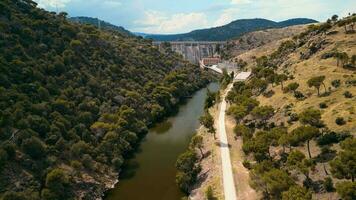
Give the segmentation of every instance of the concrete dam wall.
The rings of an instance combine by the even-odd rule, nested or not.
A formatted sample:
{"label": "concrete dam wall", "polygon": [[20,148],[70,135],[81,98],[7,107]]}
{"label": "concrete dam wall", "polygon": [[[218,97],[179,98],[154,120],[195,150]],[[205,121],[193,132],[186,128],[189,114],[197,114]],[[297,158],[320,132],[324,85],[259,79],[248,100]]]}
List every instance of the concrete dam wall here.
{"label": "concrete dam wall", "polygon": [[[184,59],[191,62],[197,65],[202,58],[212,57],[222,48],[226,45],[226,42],[221,42],[199,41],[174,41],[172,42],[167,42],[170,44],[171,50],[182,55]],[[159,47],[160,50],[164,47],[165,43],[163,42],[158,41],[154,41],[153,43],[154,45]]]}

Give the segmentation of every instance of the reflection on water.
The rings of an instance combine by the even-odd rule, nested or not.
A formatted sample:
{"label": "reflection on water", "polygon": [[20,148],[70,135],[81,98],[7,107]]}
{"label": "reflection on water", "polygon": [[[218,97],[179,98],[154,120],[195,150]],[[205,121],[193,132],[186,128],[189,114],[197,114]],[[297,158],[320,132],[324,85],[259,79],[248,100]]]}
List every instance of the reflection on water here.
{"label": "reflection on water", "polygon": [[[207,89],[202,89],[194,94],[192,98],[187,100],[187,102],[179,108],[177,114],[152,128],[142,142],[138,150],[132,159],[128,160],[125,164],[122,175],[120,174],[120,180],[115,189],[111,190],[107,195],[107,200],[180,200],[183,196],[175,182],[175,173],[176,175],[175,163],[178,155],[185,151],[189,144],[191,137],[199,126],[199,117],[203,114],[203,110]],[[218,91],[218,84],[213,83],[208,86],[211,91]]]}
{"label": "reflection on water", "polygon": [[161,123],[160,123],[153,127],[150,131],[157,134],[163,134],[168,132],[168,131],[172,126],[172,122],[168,120],[166,121],[165,121]]}

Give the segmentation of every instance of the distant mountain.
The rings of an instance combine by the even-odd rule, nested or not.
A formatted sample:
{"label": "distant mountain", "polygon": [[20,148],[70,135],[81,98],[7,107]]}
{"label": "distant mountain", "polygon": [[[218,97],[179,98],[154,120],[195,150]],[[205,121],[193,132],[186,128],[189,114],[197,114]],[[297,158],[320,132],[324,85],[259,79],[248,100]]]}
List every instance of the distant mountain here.
{"label": "distant mountain", "polygon": [[[133,36],[135,34],[133,34],[129,31],[124,28],[123,27],[114,25],[102,20],[100,20],[100,27],[103,29],[114,31],[117,31],[125,35],[129,36]],[[99,20],[98,18],[86,17],[72,17],[68,20],[75,22],[83,24],[89,24],[93,25],[97,27],[99,26]]]}
{"label": "distant mountain", "polygon": [[316,20],[304,18],[300,18],[292,19],[280,22],[270,21],[272,20],[262,19],[257,18],[255,19],[243,19],[234,21],[226,25],[218,27],[206,29],[197,30],[187,33],[183,34],[161,35],[147,35],[146,38],[150,38],[154,40],[161,41],[223,41],[238,37],[246,33],[254,31],[267,29],[274,28],[282,28],[294,25],[299,25],[303,24],[316,23]]}

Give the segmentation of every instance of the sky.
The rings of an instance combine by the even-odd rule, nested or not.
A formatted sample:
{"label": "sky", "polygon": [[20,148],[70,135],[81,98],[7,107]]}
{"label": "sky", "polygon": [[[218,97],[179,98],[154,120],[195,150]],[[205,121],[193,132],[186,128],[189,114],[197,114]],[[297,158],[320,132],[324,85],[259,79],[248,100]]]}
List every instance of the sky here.
{"label": "sky", "polygon": [[71,16],[82,16],[95,17],[111,23],[115,25],[121,26],[133,32],[139,32],[157,34],[183,33],[198,29],[221,26],[238,19],[255,18],[263,18],[278,21],[282,21],[287,19],[300,17],[311,18],[320,21],[324,21],[335,13],[341,16],[346,16],[350,13],[356,12],[356,0],[34,0],[40,7],[50,11],[66,12]]}

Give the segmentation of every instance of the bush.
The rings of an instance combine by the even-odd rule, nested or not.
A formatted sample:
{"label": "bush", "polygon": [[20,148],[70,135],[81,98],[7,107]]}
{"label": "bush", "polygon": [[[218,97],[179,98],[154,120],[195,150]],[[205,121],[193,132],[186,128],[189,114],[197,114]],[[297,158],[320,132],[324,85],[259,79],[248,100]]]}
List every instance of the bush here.
{"label": "bush", "polygon": [[323,183],[323,187],[327,192],[331,192],[334,191],[334,188],[332,179],[330,177],[326,177],[328,178],[325,178]]}
{"label": "bush", "polygon": [[207,200],[214,200],[217,198],[214,196],[214,192],[212,187],[210,186],[209,185],[206,191],[205,190],[205,195]]}
{"label": "bush", "polygon": [[334,88],[336,88],[340,87],[341,83],[341,81],[339,80],[333,80],[331,83]]}
{"label": "bush", "polygon": [[350,137],[350,134],[348,133],[338,133],[332,132],[330,133],[324,134],[324,135],[319,137],[317,140],[318,145],[320,146],[334,144],[338,143],[344,140],[349,137]]}
{"label": "bush", "polygon": [[303,93],[299,91],[295,91],[294,96],[297,100],[304,100],[306,98]]}
{"label": "bush", "polygon": [[353,96],[351,92],[347,91],[344,93],[345,98],[352,98]]}
{"label": "bush", "polygon": [[248,170],[252,169],[252,165],[251,164],[248,160],[244,160],[243,162],[243,166],[248,169],[250,169]]}
{"label": "bush", "polygon": [[341,126],[346,124],[346,122],[343,117],[338,117],[335,121],[337,125]]}
{"label": "bush", "polygon": [[322,103],[320,103],[319,106],[322,110],[323,109],[328,108],[327,104],[324,102]]}

